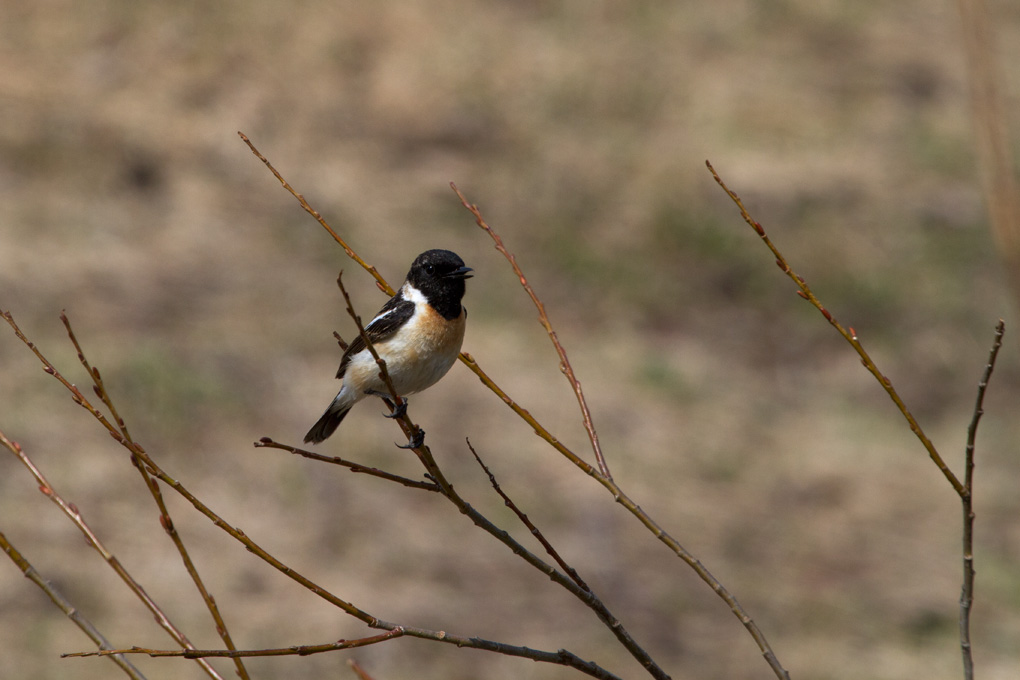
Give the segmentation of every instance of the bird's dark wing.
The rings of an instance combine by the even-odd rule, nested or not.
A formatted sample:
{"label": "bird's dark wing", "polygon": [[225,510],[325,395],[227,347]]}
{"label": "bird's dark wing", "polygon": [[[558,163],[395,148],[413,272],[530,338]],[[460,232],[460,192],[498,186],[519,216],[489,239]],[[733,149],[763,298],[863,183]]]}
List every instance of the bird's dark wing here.
{"label": "bird's dark wing", "polygon": [[[415,303],[404,298],[398,294],[389,299],[376,316],[364,330],[373,344],[384,341],[392,335],[413,316],[415,309]],[[359,352],[366,349],[366,343],[359,333],[352,341],[343,355],[336,377],[342,378],[350,359]]]}

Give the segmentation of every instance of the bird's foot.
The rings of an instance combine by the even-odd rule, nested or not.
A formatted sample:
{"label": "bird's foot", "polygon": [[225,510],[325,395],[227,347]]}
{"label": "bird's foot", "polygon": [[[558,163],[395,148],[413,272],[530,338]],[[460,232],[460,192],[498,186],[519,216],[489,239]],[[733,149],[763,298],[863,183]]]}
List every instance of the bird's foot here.
{"label": "bird's foot", "polygon": [[406,398],[400,398],[398,402],[395,405],[387,399],[387,403],[391,406],[392,410],[390,414],[384,414],[384,417],[394,419],[402,417],[407,412],[408,403]]}
{"label": "bird's foot", "polygon": [[409,439],[408,443],[405,445],[395,445],[399,448],[404,449],[415,449],[419,448],[424,444],[425,432],[423,428],[418,427],[416,431]]}
{"label": "bird's foot", "polygon": [[383,413],[384,417],[393,419],[402,417],[406,413],[407,407],[407,399],[402,397],[397,397],[396,403],[390,399],[392,395],[387,392],[383,392],[369,389],[364,392],[368,395],[380,397],[391,409],[391,413],[387,414]]}

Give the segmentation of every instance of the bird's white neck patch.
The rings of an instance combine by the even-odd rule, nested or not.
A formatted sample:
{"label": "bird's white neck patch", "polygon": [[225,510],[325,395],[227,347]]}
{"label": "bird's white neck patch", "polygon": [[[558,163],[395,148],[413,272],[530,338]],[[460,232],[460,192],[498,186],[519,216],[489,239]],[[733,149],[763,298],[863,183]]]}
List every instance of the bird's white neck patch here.
{"label": "bird's white neck patch", "polygon": [[427,303],[428,301],[425,295],[418,289],[406,281],[401,290],[402,297],[407,300],[418,304]]}

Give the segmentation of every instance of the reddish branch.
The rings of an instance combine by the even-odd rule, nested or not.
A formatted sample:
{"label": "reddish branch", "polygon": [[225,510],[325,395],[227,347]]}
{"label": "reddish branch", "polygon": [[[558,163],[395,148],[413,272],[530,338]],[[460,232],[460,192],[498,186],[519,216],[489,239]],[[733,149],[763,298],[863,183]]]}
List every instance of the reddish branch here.
{"label": "reddish branch", "polygon": [[515,256],[506,249],[501,238],[485,221],[477,205],[471,204],[452,181],[449,185],[457,195],[463,206],[469,210],[475,218],[477,225],[485,231],[493,240],[496,248],[509,262],[519,281],[538,311],[539,321],[548,335],[558,355],[560,362],[560,369],[567,379],[574,393],[581,411],[583,423],[593,450],[599,470],[608,480],[613,478],[606,463],[585,397],[580,382],[575,375],[566,353],[557,335],[550,322],[543,303],[536,294],[517,263]]}

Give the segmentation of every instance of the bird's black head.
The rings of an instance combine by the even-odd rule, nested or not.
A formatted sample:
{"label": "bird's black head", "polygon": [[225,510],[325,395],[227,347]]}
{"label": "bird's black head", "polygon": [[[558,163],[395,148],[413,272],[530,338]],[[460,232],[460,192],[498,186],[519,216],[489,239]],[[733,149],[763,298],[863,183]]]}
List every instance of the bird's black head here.
{"label": "bird's black head", "polygon": [[465,279],[470,278],[472,269],[466,266],[461,258],[450,250],[435,249],[424,252],[415,259],[407,275],[407,281],[426,296],[431,305],[446,318],[453,319],[461,314],[461,301],[465,292]]}

